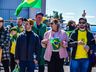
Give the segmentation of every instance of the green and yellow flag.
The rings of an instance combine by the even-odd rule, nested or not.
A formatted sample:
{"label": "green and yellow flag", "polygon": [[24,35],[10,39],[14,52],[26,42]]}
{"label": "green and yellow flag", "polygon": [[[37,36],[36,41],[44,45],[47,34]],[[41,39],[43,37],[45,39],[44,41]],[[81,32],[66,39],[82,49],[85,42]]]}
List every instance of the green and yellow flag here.
{"label": "green and yellow flag", "polygon": [[16,9],[15,14],[17,17],[22,9],[22,8],[26,7],[24,8],[28,7],[37,8],[41,8],[41,2],[42,4],[41,0],[22,0],[22,1],[18,7]]}
{"label": "green and yellow flag", "polygon": [[54,50],[58,50],[60,47],[60,42],[61,42],[59,38],[53,38],[55,39],[50,39],[50,43],[51,43]]}

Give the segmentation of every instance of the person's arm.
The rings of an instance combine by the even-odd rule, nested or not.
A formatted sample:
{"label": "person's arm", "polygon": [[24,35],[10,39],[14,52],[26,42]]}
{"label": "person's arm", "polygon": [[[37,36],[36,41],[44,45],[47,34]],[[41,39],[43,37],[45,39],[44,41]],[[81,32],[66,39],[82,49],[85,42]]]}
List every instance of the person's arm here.
{"label": "person's arm", "polygon": [[45,48],[46,48],[49,40],[48,37],[48,32],[45,32],[44,35],[44,37],[42,41],[41,42],[42,47]]}
{"label": "person's arm", "polygon": [[68,46],[68,37],[66,33],[67,32],[62,32],[61,34],[63,39],[60,43],[60,46],[64,48],[67,48]]}
{"label": "person's arm", "polygon": [[[88,42],[87,47],[88,45],[89,49],[88,51],[90,52],[90,54],[96,50],[95,44],[96,46],[94,37],[92,33],[90,33],[90,38],[92,39]],[[86,47],[86,49],[87,49],[87,48]]]}
{"label": "person's arm", "polygon": [[3,36],[4,36],[4,39],[0,42],[1,44],[0,43],[0,48],[2,48],[2,49],[6,47],[9,47],[10,45],[10,34],[6,29]]}
{"label": "person's arm", "polygon": [[0,48],[0,63],[2,59],[2,48]]}
{"label": "person's arm", "polygon": [[68,46],[71,47],[76,47],[76,46],[78,43],[78,41],[76,41],[76,37],[77,38],[75,33],[71,33],[71,34],[68,41]]}
{"label": "person's arm", "polygon": [[36,61],[34,62],[39,61],[40,57],[40,50],[41,46],[39,37],[37,35],[36,38],[34,51],[36,56],[35,60]]}
{"label": "person's arm", "polygon": [[6,29],[4,32],[4,36],[3,34],[4,38],[2,38],[2,40],[0,42],[0,61],[1,63],[2,56],[2,52],[3,48],[6,48],[6,46],[9,50],[10,44],[10,35],[8,31]]}
{"label": "person's arm", "polygon": [[20,51],[20,35],[17,39],[16,43],[15,54],[15,60],[18,65],[19,61]]}

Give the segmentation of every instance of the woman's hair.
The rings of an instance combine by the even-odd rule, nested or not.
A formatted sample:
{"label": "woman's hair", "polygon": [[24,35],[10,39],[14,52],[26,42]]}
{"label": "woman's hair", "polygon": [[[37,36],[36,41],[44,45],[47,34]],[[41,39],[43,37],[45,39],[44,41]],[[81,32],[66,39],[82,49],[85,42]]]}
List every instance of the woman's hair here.
{"label": "woman's hair", "polygon": [[52,25],[53,24],[57,25],[57,30],[59,30],[60,26],[59,20],[58,19],[54,19],[51,24]]}

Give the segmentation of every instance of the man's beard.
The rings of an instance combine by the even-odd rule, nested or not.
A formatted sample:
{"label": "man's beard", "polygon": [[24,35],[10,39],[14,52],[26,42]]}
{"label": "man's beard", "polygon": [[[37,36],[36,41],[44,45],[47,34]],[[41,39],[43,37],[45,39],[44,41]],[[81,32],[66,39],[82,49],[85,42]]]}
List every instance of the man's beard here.
{"label": "man's beard", "polygon": [[79,28],[81,31],[85,31],[85,27],[81,27]]}

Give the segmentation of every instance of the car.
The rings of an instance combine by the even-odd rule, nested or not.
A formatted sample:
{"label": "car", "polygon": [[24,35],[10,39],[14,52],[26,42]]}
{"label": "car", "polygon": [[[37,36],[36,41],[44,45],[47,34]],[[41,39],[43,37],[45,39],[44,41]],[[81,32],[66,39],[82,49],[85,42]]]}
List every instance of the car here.
{"label": "car", "polygon": [[93,34],[93,36],[96,32],[96,25],[92,25],[91,24],[90,29]]}

